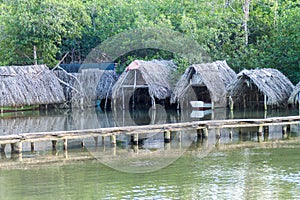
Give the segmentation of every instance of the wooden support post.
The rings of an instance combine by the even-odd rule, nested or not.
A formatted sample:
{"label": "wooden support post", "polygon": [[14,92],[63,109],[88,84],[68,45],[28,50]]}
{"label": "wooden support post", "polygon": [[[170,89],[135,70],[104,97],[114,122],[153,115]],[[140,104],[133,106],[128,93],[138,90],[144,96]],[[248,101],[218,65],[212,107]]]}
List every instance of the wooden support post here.
{"label": "wooden support post", "polygon": [[132,138],[133,137],[132,139],[133,145],[138,145],[138,134],[136,133],[137,134],[133,134]]}
{"label": "wooden support post", "polygon": [[5,150],[6,144],[1,144],[0,148],[0,152],[4,152]]}
{"label": "wooden support post", "polygon": [[219,140],[221,136],[220,128],[216,128],[216,139],[218,139]]}
{"label": "wooden support post", "polygon": [[204,138],[208,138],[208,129],[206,126],[203,130],[202,128],[202,137]]}
{"label": "wooden support post", "polygon": [[152,109],[156,109],[156,106],[155,97],[151,96],[152,108]]}
{"label": "wooden support post", "polygon": [[66,151],[68,147],[67,139],[63,139],[63,150],[65,150]]}
{"label": "wooden support post", "polygon": [[171,132],[169,131],[165,131],[164,134],[164,142],[166,143],[170,143],[171,139]]}
{"label": "wooden support post", "polygon": [[229,137],[232,141],[233,133],[233,129],[231,128],[229,132]]}
{"label": "wooden support post", "polygon": [[198,129],[196,130],[197,132],[197,138],[198,140],[202,139],[202,129]]}
{"label": "wooden support post", "polygon": [[106,144],[105,143],[105,136],[102,136],[102,145]]}
{"label": "wooden support post", "polygon": [[229,96],[229,104],[230,110],[233,110],[234,106],[234,102],[231,96]]}
{"label": "wooden support post", "polygon": [[34,142],[31,142],[31,152],[35,151],[34,150]]}
{"label": "wooden support post", "polygon": [[287,126],[285,125],[283,126],[282,127],[282,134],[283,138],[287,138],[287,134],[288,136],[287,131]]}
{"label": "wooden support post", "polygon": [[83,149],[85,145],[83,139],[81,142],[81,146]]}
{"label": "wooden support post", "polygon": [[112,146],[115,146],[117,144],[116,139],[116,135],[111,135],[111,138],[110,136]]}
{"label": "wooden support post", "polygon": [[269,126],[265,126],[263,127],[264,135],[264,140],[267,141],[269,136]]}
{"label": "wooden support post", "polygon": [[263,126],[259,126],[257,134],[258,142],[260,142],[262,138],[261,139],[263,131]]}
{"label": "wooden support post", "polygon": [[11,152],[14,153],[21,153],[22,151],[22,142],[15,142],[17,143],[12,143],[11,146]]}
{"label": "wooden support post", "polygon": [[57,145],[57,141],[56,140],[52,140],[52,150],[56,150]]}
{"label": "wooden support post", "polygon": [[122,88],[122,109],[125,110],[125,101],[124,88]]}
{"label": "wooden support post", "polygon": [[267,110],[267,97],[264,93],[264,110]]}
{"label": "wooden support post", "polygon": [[95,146],[98,146],[98,137],[96,135],[94,138],[95,142]]}

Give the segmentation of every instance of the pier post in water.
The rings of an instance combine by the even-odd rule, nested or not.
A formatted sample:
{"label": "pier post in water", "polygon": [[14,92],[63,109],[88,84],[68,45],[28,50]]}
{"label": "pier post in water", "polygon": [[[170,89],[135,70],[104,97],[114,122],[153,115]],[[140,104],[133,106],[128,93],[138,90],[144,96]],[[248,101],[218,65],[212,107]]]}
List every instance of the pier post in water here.
{"label": "pier post in water", "polygon": [[167,130],[167,131],[164,132],[164,142],[166,143],[170,143],[171,139],[171,132]]}
{"label": "pier post in water", "polygon": [[259,126],[257,134],[258,142],[260,142],[262,138],[261,139],[263,131],[263,126]]}
{"label": "pier post in water", "polygon": [[34,142],[31,142],[31,152],[35,151],[34,150]]}
{"label": "pier post in water", "polygon": [[52,140],[52,150],[56,150],[57,142],[56,140]]}
{"label": "pier post in water", "polygon": [[133,145],[138,145],[138,134],[137,133],[132,135],[132,139]]}
{"label": "pier post in water", "polygon": [[288,127],[289,126],[285,125],[283,126],[282,127],[282,134],[283,138],[287,138],[288,136],[288,131],[289,133],[288,128]]}
{"label": "pier post in water", "polygon": [[263,128],[264,136],[264,140],[267,141],[269,136],[269,126],[264,126]]}
{"label": "pier post in water", "polygon": [[112,146],[116,146],[116,135],[111,135],[110,137]]}
{"label": "pier post in water", "polygon": [[22,142],[15,142],[17,143],[12,143],[11,146],[11,152],[15,153],[19,153],[22,152]]}
{"label": "pier post in water", "polygon": [[5,150],[6,144],[1,144],[0,148],[0,152],[4,152]]}
{"label": "pier post in water", "polygon": [[68,146],[67,141],[67,139],[63,139],[63,150],[67,150]]}

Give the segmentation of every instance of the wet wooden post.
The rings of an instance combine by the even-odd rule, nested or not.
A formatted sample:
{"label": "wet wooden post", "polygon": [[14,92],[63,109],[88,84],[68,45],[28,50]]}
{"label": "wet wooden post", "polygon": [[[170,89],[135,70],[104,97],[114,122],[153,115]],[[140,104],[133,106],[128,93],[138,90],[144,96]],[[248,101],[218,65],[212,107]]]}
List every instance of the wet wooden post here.
{"label": "wet wooden post", "polygon": [[204,138],[208,138],[208,129],[206,126],[203,130],[202,128],[202,137]]}
{"label": "wet wooden post", "polygon": [[233,136],[233,128],[231,128],[229,132],[229,139],[232,140]]}
{"label": "wet wooden post", "polygon": [[102,136],[102,145],[106,144],[105,143],[105,136]]}
{"label": "wet wooden post", "polygon": [[282,134],[283,138],[287,138],[288,136],[288,130],[287,125],[283,125],[285,126],[282,126]]}
{"label": "wet wooden post", "polygon": [[56,140],[52,140],[52,150],[56,150],[57,148],[56,149],[57,145],[57,141]]}
{"label": "wet wooden post", "polygon": [[0,152],[4,152],[5,150],[6,144],[1,144],[0,148]]}
{"label": "wet wooden post", "polygon": [[83,149],[85,145],[83,139],[80,144]]}
{"label": "wet wooden post", "polygon": [[267,110],[267,95],[264,94],[264,110]]}
{"label": "wet wooden post", "polygon": [[155,99],[152,95],[151,97],[152,107],[152,109],[156,109],[156,104]]}
{"label": "wet wooden post", "polygon": [[34,142],[31,142],[31,152],[34,152]]}
{"label": "wet wooden post", "polygon": [[234,102],[231,96],[229,96],[229,102],[230,110],[232,111],[234,107]]}
{"label": "wet wooden post", "polygon": [[111,138],[110,136],[112,146],[116,146],[117,142],[116,141],[116,135],[111,135]]}
{"label": "wet wooden post", "polygon": [[263,131],[263,126],[260,126],[259,125],[257,134],[258,142],[262,141],[261,140],[261,139]]}
{"label": "wet wooden post", "polygon": [[96,148],[98,145],[98,137],[96,136],[94,137],[95,143]]}
{"label": "wet wooden post", "polygon": [[267,141],[269,136],[269,126],[264,126],[263,128],[264,136],[264,140]]}
{"label": "wet wooden post", "polygon": [[65,139],[67,138],[63,139],[63,150],[65,150],[66,151],[68,147],[67,139]]}
{"label": "wet wooden post", "polygon": [[197,139],[200,139],[198,140],[202,139],[202,129],[198,129],[200,128],[196,129],[197,133]]}
{"label": "wet wooden post", "polygon": [[171,139],[171,133],[168,129],[167,131],[164,131],[164,142],[166,143],[170,143]]}
{"label": "wet wooden post", "polygon": [[16,153],[21,153],[22,151],[22,142],[15,142],[17,143],[12,143],[11,146],[11,152]]}
{"label": "wet wooden post", "polygon": [[133,139],[132,137],[133,145],[138,145],[138,134],[137,133],[132,135]]}
{"label": "wet wooden post", "polygon": [[217,129],[216,127],[216,139],[220,140],[221,134],[219,126]]}

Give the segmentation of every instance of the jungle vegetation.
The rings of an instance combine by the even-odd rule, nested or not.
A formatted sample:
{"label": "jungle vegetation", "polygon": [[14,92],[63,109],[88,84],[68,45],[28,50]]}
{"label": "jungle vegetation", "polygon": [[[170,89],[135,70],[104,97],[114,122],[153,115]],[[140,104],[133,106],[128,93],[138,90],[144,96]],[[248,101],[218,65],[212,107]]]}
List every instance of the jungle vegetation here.
{"label": "jungle vegetation", "polygon": [[[274,68],[279,70],[287,76],[294,84],[300,81],[300,0],[294,0],[117,0],[34,0],[0,0],[0,65],[21,65],[37,63],[53,67],[67,54],[63,62],[67,63],[83,61],[91,50],[108,39],[123,32],[151,27],[172,30],[184,34],[200,44],[209,57],[213,60],[224,60],[237,72],[243,69],[264,68]],[[147,51],[132,51],[118,59],[118,62],[125,62],[136,57],[159,58],[176,56],[164,51],[155,51],[151,48]],[[172,38],[163,38],[163,40],[172,40]],[[179,59],[182,64],[186,61]],[[130,43],[129,39],[123,42]]]}

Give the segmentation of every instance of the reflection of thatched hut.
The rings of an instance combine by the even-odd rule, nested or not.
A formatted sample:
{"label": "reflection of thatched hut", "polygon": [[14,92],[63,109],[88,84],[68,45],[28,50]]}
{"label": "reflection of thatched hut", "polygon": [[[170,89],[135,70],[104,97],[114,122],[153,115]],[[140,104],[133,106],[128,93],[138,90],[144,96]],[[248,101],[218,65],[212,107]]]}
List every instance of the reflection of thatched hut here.
{"label": "reflection of thatched hut", "polygon": [[250,107],[264,105],[265,110],[267,106],[274,106],[278,107],[286,105],[289,97],[293,89],[293,85],[288,78],[283,75],[282,73],[275,69],[255,69],[253,70],[244,70],[239,73],[237,79],[229,88],[229,97],[234,101],[234,106],[241,107]]}
{"label": "reflection of thatched hut", "polygon": [[63,103],[65,99],[62,87],[61,86],[55,75],[52,71],[48,69],[46,65],[34,65],[30,66],[18,66],[0,67],[0,103],[1,111],[3,107],[17,107],[37,105],[46,104],[54,104]]}
{"label": "reflection of thatched hut", "polygon": [[299,106],[300,109],[300,81],[295,87],[292,93],[289,98],[288,103],[296,105],[298,102]]}
{"label": "reflection of thatched hut", "polygon": [[114,70],[101,70],[96,68],[94,69],[85,69],[78,73],[67,73],[61,70],[57,70],[56,72],[58,76],[65,84],[63,84],[64,91],[67,101],[71,103],[72,107],[88,107],[95,106],[97,102],[102,104],[105,108],[109,100],[110,101],[112,93],[112,88],[116,81],[117,76]]}
{"label": "reflection of thatched hut", "polygon": [[226,87],[232,82],[236,79],[236,74],[226,63],[226,61],[217,61],[217,62],[202,64],[195,64],[186,69],[185,73],[182,75],[175,88],[171,100],[172,103],[178,103],[182,107],[188,107],[190,101],[202,101],[206,103],[212,103],[214,107],[226,107]]}
{"label": "reflection of thatched hut", "polygon": [[171,74],[177,67],[170,61],[161,61],[157,60],[149,61],[136,60],[131,63],[121,75],[113,88],[112,96],[114,100],[114,105],[116,109],[123,109],[140,105],[144,108],[155,107],[155,103],[162,101],[170,97],[172,91],[170,82]]}

